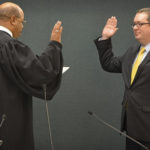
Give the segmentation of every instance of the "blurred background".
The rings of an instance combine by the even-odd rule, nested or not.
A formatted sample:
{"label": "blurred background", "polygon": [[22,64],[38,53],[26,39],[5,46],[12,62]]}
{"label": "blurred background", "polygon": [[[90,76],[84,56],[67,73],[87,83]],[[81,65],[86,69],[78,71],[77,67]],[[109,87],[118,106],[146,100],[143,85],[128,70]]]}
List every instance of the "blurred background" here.
{"label": "blurred background", "polygon": [[[114,74],[103,71],[100,65],[97,50],[93,40],[100,36],[103,28],[108,18],[112,16],[116,16],[118,20],[118,26],[119,30],[112,40],[114,54],[118,56],[122,55],[135,41],[131,26],[136,10],[146,7],[149,7],[149,0],[112,0],[35,0],[9,0],[19,5],[24,10],[26,23],[21,37],[19,40],[28,45],[36,54],[40,54],[48,44],[52,29],[57,20],[61,20],[63,27],[62,42],[63,46],[64,66],[69,66],[70,68],[67,72],[63,74],[62,84],[60,89],[54,97],[53,100],[48,102],[54,148],[56,150],[106,150],[110,149],[115,150],[125,150],[125,138],[106,126],[100,123],[93,117],[88,115],[88,111],[92,111],[101,118],[120,130],[121,104],[123,96],[124,86],[121,74]],[[33,98],[34,124],[34,128],[35,150],[51,150],[51,145],[49,139],[48,127],[46,115],[45,101],[37,98]],[[6,2],[5,0],[1,0],[1,3]]]}

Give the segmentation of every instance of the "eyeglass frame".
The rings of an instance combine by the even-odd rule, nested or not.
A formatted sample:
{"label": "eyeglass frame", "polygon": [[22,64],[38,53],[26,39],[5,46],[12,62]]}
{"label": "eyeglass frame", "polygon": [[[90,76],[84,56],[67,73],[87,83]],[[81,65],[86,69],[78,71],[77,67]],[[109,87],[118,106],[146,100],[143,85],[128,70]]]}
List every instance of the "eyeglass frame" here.
{"label": "eyeglass frame", "polygon": [[27,21],[25,20],[21,21],[20,18],[17,18],[23,25],[27,23]]}
{"label": "eyeglass frame", "polygon": [[133,29],[135,25],[136,26],[139,28],[143,26],[143,25],[150,24],[150,22],[144,23],[139,23],[141,22],[137,23],[134,23],[131,25]]}

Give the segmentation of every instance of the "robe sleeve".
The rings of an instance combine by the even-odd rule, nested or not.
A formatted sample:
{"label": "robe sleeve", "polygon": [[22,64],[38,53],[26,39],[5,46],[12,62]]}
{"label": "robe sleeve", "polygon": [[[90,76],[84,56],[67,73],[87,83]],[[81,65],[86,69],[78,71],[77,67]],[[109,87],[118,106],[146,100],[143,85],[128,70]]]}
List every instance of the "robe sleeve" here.
{"label": "robe sleeve", "polygon": [[12,41],[7,42],[3,45],[1,46],[0,57],[0,61],[2,65],[3,70],[5,71],[7,76],[20,88],[26,93],[33,96],[41,98],[44,98],[43,86],[45,85],[46,87],[46,98],[50,100],[55,95],[58,90],[60,86],[62,74],[63,62],[63,58],[61,50],[63,46],[59,43],[55,41],[51,41],[48,45],[46,49],[42,52],[40,56],[34,54],[30,48],[24,44],[17,40],[13,39]]}

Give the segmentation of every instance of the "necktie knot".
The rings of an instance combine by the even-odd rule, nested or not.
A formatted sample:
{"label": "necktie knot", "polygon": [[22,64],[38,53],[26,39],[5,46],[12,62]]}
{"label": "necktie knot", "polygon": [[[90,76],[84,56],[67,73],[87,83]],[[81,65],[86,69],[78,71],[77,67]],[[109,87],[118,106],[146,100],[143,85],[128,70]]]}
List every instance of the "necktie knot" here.
{"label": "necktie knot", "polygon": [[144,54],[145,49],[143,46],[140,50],[141,55],[143,52]]}

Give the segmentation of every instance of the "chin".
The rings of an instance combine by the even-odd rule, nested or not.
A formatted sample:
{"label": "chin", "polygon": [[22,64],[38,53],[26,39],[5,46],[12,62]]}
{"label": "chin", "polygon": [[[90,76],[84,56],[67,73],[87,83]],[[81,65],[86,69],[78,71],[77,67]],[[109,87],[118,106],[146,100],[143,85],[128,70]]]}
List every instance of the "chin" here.
{"label": "chin", "polygon": [[16,39],[20,37],[21,34],[17,34],[15,37]]}
{"label": "chin", "polygon": [[138,42],[140,40],[140,36],[136,36],[135,34],[135,38]]}

